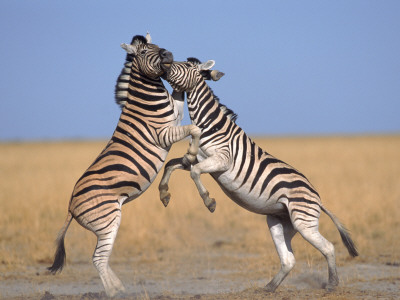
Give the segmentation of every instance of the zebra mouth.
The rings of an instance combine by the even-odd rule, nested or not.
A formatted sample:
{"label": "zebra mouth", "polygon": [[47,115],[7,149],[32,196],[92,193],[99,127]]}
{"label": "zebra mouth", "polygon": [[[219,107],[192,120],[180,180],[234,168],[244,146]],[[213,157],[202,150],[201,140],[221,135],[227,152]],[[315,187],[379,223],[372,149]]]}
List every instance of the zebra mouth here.
{"label": "zebra mouth", "polygon": [[164,73],[164,74],[168,72],[170,70],[172,63],[173,62],[162,62],[161,64],[161,68]]}

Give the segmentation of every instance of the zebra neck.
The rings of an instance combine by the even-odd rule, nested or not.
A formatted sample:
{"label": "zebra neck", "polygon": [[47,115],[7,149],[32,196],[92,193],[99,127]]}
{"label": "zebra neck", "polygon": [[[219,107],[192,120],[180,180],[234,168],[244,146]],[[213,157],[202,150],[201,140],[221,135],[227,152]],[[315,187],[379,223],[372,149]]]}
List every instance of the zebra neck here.
{"label": "zebra neck", "polygon": [[157,110],[157,106],[164,102],[169,102],[168,97],[168,92],[162,82],[160,78],[154,79],[148,77],[142,74],[135,65],[132,65],[129,82],[127,97],[127,108],[133,109],[140,108],[153,111]]}
{"label": "zebra neck", "polygon": [[190,116],[192,123],[203,129],[207,127],[212,126],[213,121],[219,119],[219,115],[223,115],[222,111],[218,108],[218,102],[214,99],[214,95],[203,79],[196,87],[193,91],[187,93],[187,98],[188,108]]}

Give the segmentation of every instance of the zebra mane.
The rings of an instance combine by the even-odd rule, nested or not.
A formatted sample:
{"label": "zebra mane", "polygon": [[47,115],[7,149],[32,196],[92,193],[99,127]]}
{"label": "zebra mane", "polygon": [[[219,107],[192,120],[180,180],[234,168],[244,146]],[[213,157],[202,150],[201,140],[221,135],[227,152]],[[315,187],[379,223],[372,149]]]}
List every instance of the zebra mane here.
{"label": "zebra mane", "polygon": [[189,57],[188,56],[187,61],[192,63],[196,65],[202,64],[200,63],[202,62],[198,59],[194,57]]}
{"label": "zebra mane", "polygon": [[[128,88],[132,63],[134,56],[133,54],[127,54],[124,65],[117,79],[114,92],[115,94],[115,100],[116,104],[120,106],[121,110],[125,106],[128,96]],[[146,44],[148,43],[145,37],[141,35],[135,35],[131,41],[131,45],[135,43]]]}
{"label": "zebra mane", "polygon": [[116,104],[120,106],[121,111],[127,102],[128,96],[128,90],[130,75],[130,73],[132,65],[132,60],[125,62],[124,66],[121,71],[116,82],[114,93],[115,93],[115,100]]}
{"label": "zebra mane", "polygon": [[[219,97],[214,94],[213,90],[209,86],[210,91],[212,94],[214,99],[218,104],[219,109],[221,110],[224,115],[225,115],[235,123],[238,117],[238,116],[234,111],[230,109],[225,105],[221,103]],[[211,79],[211,71],[209,70],[204,70],[200,72],[204,79],[209,80]],[[189,57],[188,59],[187,57],[187,61],[197,65],[201,64],[201,61],[198,59],[193,57]]]}
{"label": "zebra mane", "polygon": [[221,103],[219,97],[214,94],[213,90],[209,87],[210,91],[212,94],[214,99],[218,104],[219,109],[223,112],[224,116],[225,115],[235,123],[238,117],[238,115],[232,110],[225,105]]}
{"label": "zebra mane", "polygon": [[138,43],[147,44],[147,42],[146,38],[142,35],[136,35],[132,38],[131,45],[135,43],[135,42]]}
{"label": "zebra mane", "polygon": [[[136,43],[137,44],[147,44],[147,41],[145,37],[141,35],[136,35],[132,38],[131,42],[131,46],[132,45]],[[127,53],[126,58],[127,63],[129,61],[130,63],[133,59],[135,55]]]}

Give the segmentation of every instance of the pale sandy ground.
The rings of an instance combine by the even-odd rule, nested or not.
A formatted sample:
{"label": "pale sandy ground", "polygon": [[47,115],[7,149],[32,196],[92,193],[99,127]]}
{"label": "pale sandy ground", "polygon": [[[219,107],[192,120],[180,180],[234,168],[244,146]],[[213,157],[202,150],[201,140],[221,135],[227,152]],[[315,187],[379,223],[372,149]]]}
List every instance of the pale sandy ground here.
{"label": "pale sandy ground", "polygon": [[[342,282],[337,290],[331,293],[326,292],[322,287],[327,279],[325,262],[320,261],[311,268],[302,262],[298,263],[293,271],[274,294],[266,294],[262,289],[269,279],[265,269],[265,276],[260,276],[260,269],[254,273],[245,267],[257,260],[262,260],[261,256],[253,255],[239,251],[225,250],[223,245],[213,247],[213,253],[159,253],[158,261],[147,261],[139,257],[129,259],[123,264],[119,263],[112,265],[117,274],[123,281],[127,291],[125,295],[120,295],[115,299],[400,299],[400,269],[398,264],[394,265],[379,263],[359,263],[355,261],[348,261],[337,268]],[[21,272],[10,272],[4,275],[3,279],[0,283],[1,299],[106,299],[101,282],[93,266],[88,262],[69,264],[61,274],[56,276],[46,274],[45,265],[35,265]],[[278,266],[270,266],[275,271]]]}

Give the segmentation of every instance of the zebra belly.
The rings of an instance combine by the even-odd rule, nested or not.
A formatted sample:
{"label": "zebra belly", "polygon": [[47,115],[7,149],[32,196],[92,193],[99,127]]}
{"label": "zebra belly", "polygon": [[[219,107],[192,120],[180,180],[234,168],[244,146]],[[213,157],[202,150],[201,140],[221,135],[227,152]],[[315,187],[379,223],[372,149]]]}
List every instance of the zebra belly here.
{"label": "zebra belly", "polygon": [[[70,211],[76,216],[80,214],[91,207],[97,206],[100,207],[103,202],[111,203],[117,200],[119,206],[127,203],[135,199],[145,192],[154,180],[162,167],[168,152],[164,149],[152,147],[153,153],[157,153],[161,160],[153,161],[154,167],[147,166],[137,157],[132,155],[132,160],[136,160],[136,164],[115,155],[107,155],[107,151],[100,154],[105,158],[93,164],[76,183],[70,203]],[[126,166],[130,171],[123,170],[122,166]],[[140,164],[143,169],[136,168]],[[110,147],[109,151],[114,150]]]}
{"label": "zebra belly", "polygon": [[147,168],[148,179],[143,177],[139,174],[126,179],[121,176],[118,180],[125,180],[137,183],[140,187],[140,189],[131,188],[127,187],[122,191],[122,190],[118,192],[118,195],[126,194],[126,198],[121,201],[121,205],[129,202],[137,198],[145,192],[150,186],[153,182],[157,176],[163,165],[167,155],[168,151],[164,150],[160,150],[158,154],[163,160],[156,163],[154,163],[155,169],[156,170]]}
{"label": "zebra belly", "polygon": [[[155,173],[150,177],[150,181],[148,181],[141,185],[140,190],[134,189],[126,190],[125,192],[123,191],[117,194],[121,196],[119,199],[121,204],[121,205],[126,204],[142,195],[150,186],[155,179],[158,173],[159,172]],[[139,181],[138,178],[131,178],[134,180]],[[159,171],[161,167],[157,170]]]}
{"label": "zebra belly", "polygon": [[271,198],[267,199],[264,195],[258,196],[255,191],[249,193],[247,186],[237,187],[238,184],[235,185],[235,173],[227,171],[223,173],[215,173],[211,174],[216,181],[227,196],[240,206],[252,212],[265,215],[269,214],[276,215],[283,215],[287,214],[287,210],[286,205],[280,203],[278,198]]}

